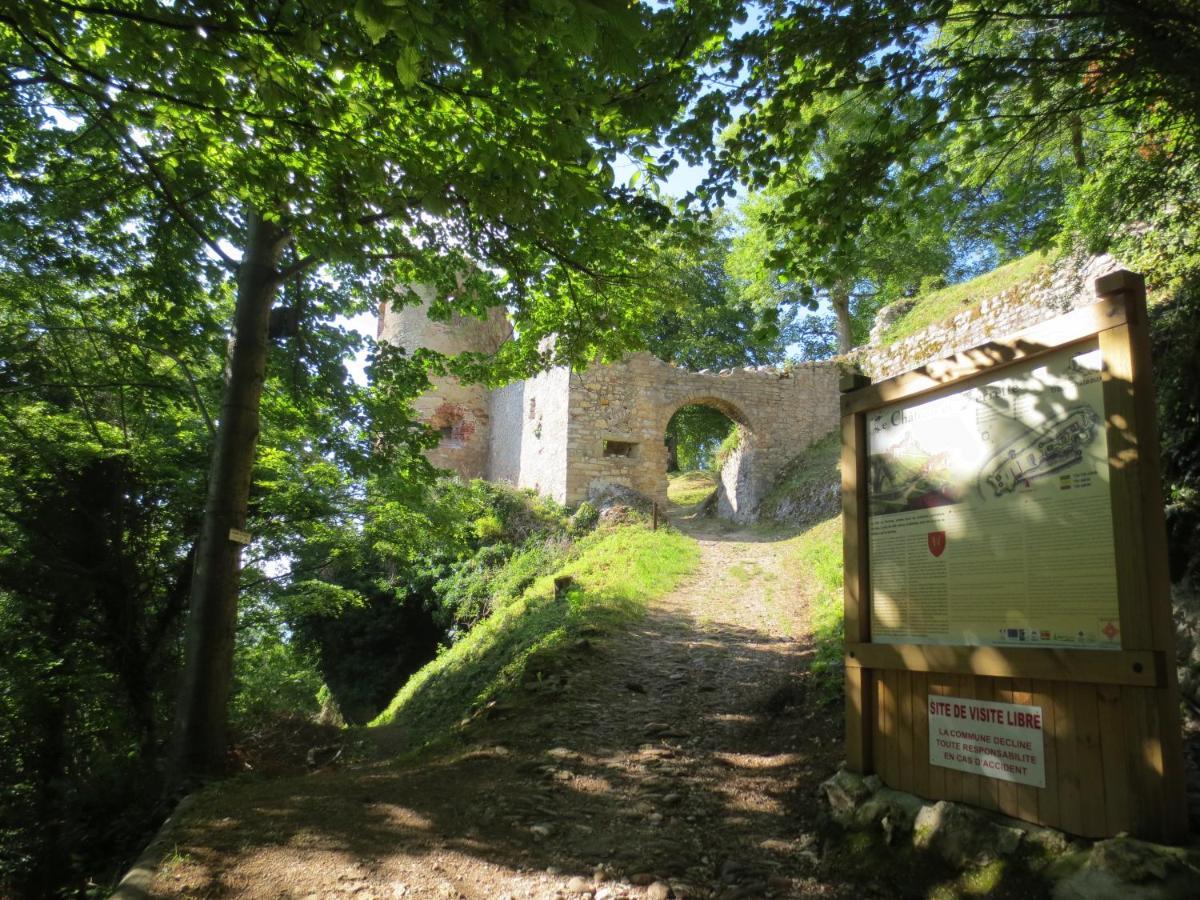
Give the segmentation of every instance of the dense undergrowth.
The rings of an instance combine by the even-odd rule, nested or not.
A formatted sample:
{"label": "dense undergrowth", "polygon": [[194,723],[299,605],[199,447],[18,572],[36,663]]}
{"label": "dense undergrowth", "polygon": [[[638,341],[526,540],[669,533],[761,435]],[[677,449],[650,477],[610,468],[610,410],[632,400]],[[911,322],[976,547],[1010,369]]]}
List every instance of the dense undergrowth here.
{"label": "dense undergrowth", "polygon": [[282,592],[276,606],[285,612],[290,632],[291,676],[309,688],[308,696],[278,697],[279,684],[253,678],[259,673],[251,665],[262,653],[245,653],[234,709],[248,708],[256,712],[247,721],[260,722],[269,710],[282,715],[315,713],[317,701],[312,685],[318,686],[324,718],[361,725],[377,716],[411,675],[461,638],[498,607],[521,595],[537,578],[557,568],[571,551],[572,541],[594,525],[596,511],[586,504],[572,518],[562,506],[535,493],[480,481],[464,484],[453,479],[442,482],[431,496],[427,524],[414,551],[391,526],[388,517],[327,546],[307,547],[306,555],[323,560],[316,578],[296,582]]}
{"label": "dense undergrowth", "polygon": [[[408,680],[385,711],[371,725],[402,728],[406,747],[415,748],[446,735],[457,722],[523,683],[552,677],[561,667],[562,658],[584,642],[612,632],[642,615],[648,603],[672,589],[697,562],[698,552],[694,541],[670,529],[651,530],[642,524],[595,530],[564,551],[555,570],[539,576],[518,596],[495,597],[493,611]],[[515,570],[525,565],[517,555],[508,567]],[[500,578],[511,584],[511,572],[500,571]]]}

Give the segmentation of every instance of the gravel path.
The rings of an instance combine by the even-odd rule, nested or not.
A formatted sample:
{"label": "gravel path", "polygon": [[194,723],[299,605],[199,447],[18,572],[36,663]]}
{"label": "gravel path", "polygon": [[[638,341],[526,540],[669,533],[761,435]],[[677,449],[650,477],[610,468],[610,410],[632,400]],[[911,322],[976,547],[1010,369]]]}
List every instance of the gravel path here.
{"label": "gravel path", "polygon": [[840,758],[839,711],[806,703],[808,641],[804,598],[786,561],[789,535],[726,528],[708,521],[680,520],[703,550],[700,568],[683,586],[657,603],[630,634],[581,646],[568,672],[498,708],[466,729],[466,748],[415,765],[373,764],[301,777],[227,783],[220,792],[199,799],[174,837],[177,846],[155,880],[156,896],[518,898],[705,898],[849,896],[845,889],[816,878],[815,789]]}

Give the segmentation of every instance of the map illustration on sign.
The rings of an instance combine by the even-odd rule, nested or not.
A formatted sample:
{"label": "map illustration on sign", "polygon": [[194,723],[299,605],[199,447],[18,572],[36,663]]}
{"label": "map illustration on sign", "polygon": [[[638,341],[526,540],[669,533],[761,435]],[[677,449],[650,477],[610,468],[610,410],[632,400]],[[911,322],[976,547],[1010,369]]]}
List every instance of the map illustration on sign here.
{"label": "map illustration on sign", "polygon": [[885,407],[868,416],[868,555],[871,595],[871,636],[876,642],[987,645],[1006,644],[1120,649],[1120,637],[1100,353],[1093,342],[1091,347],[1068,349],[1004,368],[1000,377],[938,396]]}
{"label": "map illustration on sign", "polygon": [[1082,462],[1084,449],[1096,439],[1100,425],[1100,417],[1091,407],[1081,406],[1071,410],[1064,418],[1049,423],[1039,430],[1030,432],[987,463],[981,473],[981,479],[993,490],[996,497],[1012,492],[1019,486]]}

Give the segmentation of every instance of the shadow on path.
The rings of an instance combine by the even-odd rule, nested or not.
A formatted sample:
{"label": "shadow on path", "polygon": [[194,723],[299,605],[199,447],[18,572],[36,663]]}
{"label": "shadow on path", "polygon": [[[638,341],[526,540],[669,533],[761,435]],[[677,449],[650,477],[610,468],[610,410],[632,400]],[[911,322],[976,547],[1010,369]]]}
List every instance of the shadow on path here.
{"label": "shadow on path", "polygon": [[905,896],[895,885],[872,889],[820,877],[816,787],[841,760],[840,708],[823,707],[807,696],[809,643],[803,600],[787,567],[782,540],[760,541],[756,532],[682,521],[703,549],[700,569],[687,583],[654,605],[635,628],[618,639],[581,642],[568,669],[544,684],[532,684],[462,727],[456,743],[428,762],[374,764],[303,777],[224,783],[198,799],[177,835],[178,849],[155,881],[158,896],[513,898],[666,896],[716,898]]}

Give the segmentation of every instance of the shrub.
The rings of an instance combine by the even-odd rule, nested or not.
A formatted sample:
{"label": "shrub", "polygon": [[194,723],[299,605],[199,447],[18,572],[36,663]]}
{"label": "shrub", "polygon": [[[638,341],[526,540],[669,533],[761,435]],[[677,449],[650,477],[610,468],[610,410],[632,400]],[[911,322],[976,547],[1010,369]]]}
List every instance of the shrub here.
{"label": "shrub", "polygon": [[569,529],[571,534],[577,536],[584,534],[594,529],[599,520],[599,512],[595,505],[585,500],[579,505],[569,521]]}
{"label": "shrub", "polygon": [[738,425],[730,431],[722,441],[715,454],[713,467],[715,472],[720,472],[733,454],[741,447],[743,436],[743,429]]}

